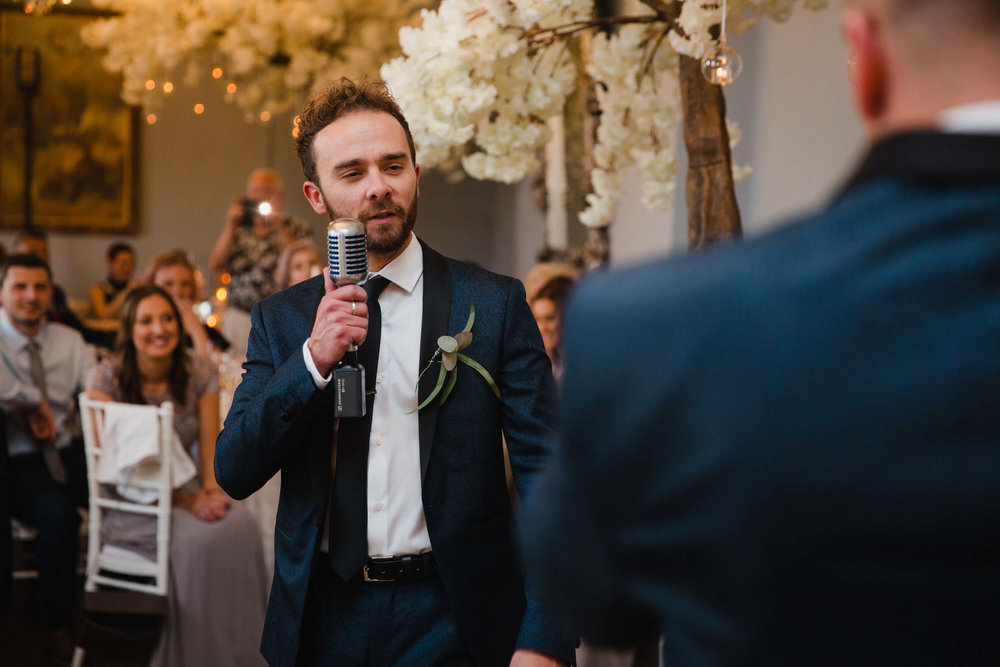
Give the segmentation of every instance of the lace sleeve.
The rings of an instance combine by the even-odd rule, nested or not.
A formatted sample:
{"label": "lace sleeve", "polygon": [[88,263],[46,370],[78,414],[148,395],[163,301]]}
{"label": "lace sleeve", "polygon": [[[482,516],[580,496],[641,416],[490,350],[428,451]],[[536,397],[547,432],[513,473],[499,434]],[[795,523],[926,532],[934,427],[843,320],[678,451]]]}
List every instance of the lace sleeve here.
{"label": "lace sleeve", "polygon": [[112,357],[103,361],[92,370],[87,380],[86,386],[100,391],[111,396],[116,400],[122,400],[122,393],[117,380],[118,368],[118,361]]}
{"label": "lace sleeve", "polygon": [[206,394],[219,393],[219,375],[214,363],[211,360],[199,355],[192,355],[191,374],[189,384],[196,399]]}

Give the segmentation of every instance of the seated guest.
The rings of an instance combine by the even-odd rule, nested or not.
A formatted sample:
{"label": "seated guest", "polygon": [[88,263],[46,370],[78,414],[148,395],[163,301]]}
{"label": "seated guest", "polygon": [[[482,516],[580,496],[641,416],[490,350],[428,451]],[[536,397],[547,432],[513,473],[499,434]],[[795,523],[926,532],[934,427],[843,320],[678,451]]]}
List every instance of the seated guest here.
{"label": "seated guest", "polygon": [[[263,624],[266,595],[265,569],[255,523],[242,505],[232,502],[217,484],[213,470],[216,437],[220,429],[218,379],[212,363],[200,356],[188,354],[181,342],[181,314],[169,294],[157,286],[143,285],[130,292],[123,305],[117,355],[102,362],[89,377],[87,394],[100,400],[157,405],[169,400],[175,404],[175,429],[182,443],[196,461],[201,476],[174,494],[171,529],[168,616],[151,664],[155,667],[232,666],[263,664],[257,648]],[[109,543],[138,552],[152,552],[156,529],[153,517],[107,513],[105,523]]]}
{"label": "seated guest", "polygon": [[571,264],[560,261],[542,261],[535,264],[525,277],[524,283],[527,299],[530,303],[539,289],[552,280],[559,277],[563,277],[575,282],[580,274],[580,270]]}
{"label": "seated guest", "polygon": [[214,348],[223,351],[230,347],[230,342],[219,332],[201,321],[195,312],[195,306],[197,289],[196,268],[184,251],[174,250],[158,254],[152,259],[144,275],[144,282],[160,287],[173,298],[178,307],[187,345],[197,353],[208,356]]}
{"label": "seated guest", "polygon": [[309,239],[301,239],[291,243],[283,250],[278,262],[275,277],[278,288],[283,289],[299,283],[307,279],[320,274],[327,261],[321,254],[318,248]]}
{"label": "seated guest", "polygon": [[0,408],[4,412],[9,486],[2,491],[9,494],[11,515],[37,529],[36,559],[46,623],[50,630],[50,656],[55,663],[68,664],[72,656],[72,616],[77,586],[75,569],[78,560],[80,515],[76,509],[87,505],[86,473],[74,401],[94,363],[92,354],[79,333],[63,325],[45,320],[53,298],[50,267],[35,255],[17,254],[7,257],[0,272]]}
{"label": "seated guest", "polygon": [[564,276],[559,276],[550,280],[534,293],[533,297],[529,299],[529,305],[537,323],[546,352],[550,359],[555,379],[560,385],[563,372],[563,361],[560,340],[561,333],[560,326],[561,311],[572,289],[574,282],[571,278]]}
{"label": "seated guest", "polygon": [[104,319],[112,319],[117,317],[124,299],[132,285],[131,280],[135,270],[135,252],[132,246],[123,242],[117,242],[108,247],[106,259],[108,275],[105,281],[91,286],[90,291],[91,308],[96,317]]}
{"label": "seated guest", "polygon": [[[112,347],[114,343],[114,334],[89,328],[83,322],[69,306],[65,291],[60,285],[51,282],[52,293],[51,304],[46,315],[49,322],[64,324],[80,332],[86,342],[106,348]],[[50,257],[47,234],[40,230],[28,230],[20,233],[16,239],[14,246],[15,252],[33,255],[41,259],[50,267]]]}

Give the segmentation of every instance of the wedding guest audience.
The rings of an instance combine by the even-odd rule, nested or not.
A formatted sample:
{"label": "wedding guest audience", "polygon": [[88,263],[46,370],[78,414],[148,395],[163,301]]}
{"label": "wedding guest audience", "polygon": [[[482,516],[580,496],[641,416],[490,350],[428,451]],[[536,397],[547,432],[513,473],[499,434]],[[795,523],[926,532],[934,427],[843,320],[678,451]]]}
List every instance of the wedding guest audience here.
{"label": "wedding guest audience", "polygon": [[289,244],[283,251],[278,263],[276,273],[276,281],[279,289],[283,289],[299,283],[321,273],[327,262],[315,245],[309,239],[302,239]]}
{"label": "wedding guest audience", "polygon": [[230,343],[220,332],[201,321],[195,311],[198,290],[197,269],[183,250],[174,250],[158,254],[151,261],[144,274],[143,281],[147,284],[153,284],[165,290],[177,303],[185,336],[185,343],[199,354],[210,356],[213,349],[224,351],[230,347]]}
{"label": "wedding guest audience", "polygon": [[108,247],[106,255],[107,276],[104,281],[91,286],[90,291],[91,310],[96,318],[107,319],[117,318],[122,304],[130,288],[134,287],[136,283],[132,282],[132,278],[135,271],[135,249],[130,245],[123,242],[115,242]]}
{"label": "wedding guest audience", "polygon": [[1000,150],[1000,3],[996,0],[847,0],[841,21],[851,57],[850,88],[873,145],[842,191],[822,210],[755,239],[589,278],[578,287],[564,318],[566,361],[561,438],[534,495],[525,499],[525,550],[531,580],[587,637],[622,643],[661,632],[663,665],[999,665],[1000,655]]}
{"label": "wedding guest audience", "polygon": [[[45,318],[52,301],[51,271],[45,262],[32,254],[13,254],[6,259],[0,273],[0,409],[5,413],[5,434],[9,465],[9,487],[1,490],[9,495],[10,515],[37,529],[35,553],[46,625],[50,630],[50,659],[59,664],[69,664],[73,647],[72,614],[77,592],[76,569],[79,552],[79,508],[87,505],[86,470],[76,408],[76,397],[94,363],[92,352],[78,332]],[[9,532],[9,523],[1,528]]]}
{"label": "wedding guest audience", "polygon": [[284,214],[284,188],[279,174],[273,169],[259,168],[251,172],[246,184],[245,197],[234,196],[228,209],[225,223],[210,253],[208,263],[212,271],[229,273],[227,304],[229,308],[223,321],[224,334],[239,350],[245,351],[250,325],[249,312],[254,303],[276,292],[278,288],[275,278],[275,270],[282,251],[293,240],[309,238],[310,231],[306,222]]}
{"label": "wedding guest audience", "polygon": [[[175,430],[182,444],[196,462],[200,477],[174,493],[171,527],[168,615],[151,663],[154,667],[239,666],[263,664],[256,649],[266,602],[264,565],[255,525],[248,512],[220,489],[213,472],[215,441],[220,428],[218,376],[210,360],[188,353],[181,343],[181,313],[169,294],[155,285],[142,285],[131,291],[124,301],[117,354],[98,365],[89,377],[87,394],[101,400],[157,405],[169,400],[175,404]],[[133,551],[152,553],[155,540],[155,521],[151,517],[109,512],[104,522],[108,542]]]}

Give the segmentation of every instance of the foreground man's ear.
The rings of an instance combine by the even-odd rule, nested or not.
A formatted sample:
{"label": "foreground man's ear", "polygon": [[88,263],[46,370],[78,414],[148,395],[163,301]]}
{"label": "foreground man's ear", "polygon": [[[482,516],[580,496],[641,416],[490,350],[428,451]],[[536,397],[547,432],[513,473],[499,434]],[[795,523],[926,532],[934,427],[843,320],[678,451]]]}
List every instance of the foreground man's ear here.
{"label": "foreground man's ear", "polygon": [[867,11],[855,6],[844,9],[843,22],[843,34],[851,53],[849,71],[852,89],[859,114],[866,124],[870,135],[876,135],[887,106],[888,79],[883,27],[877,18]]}

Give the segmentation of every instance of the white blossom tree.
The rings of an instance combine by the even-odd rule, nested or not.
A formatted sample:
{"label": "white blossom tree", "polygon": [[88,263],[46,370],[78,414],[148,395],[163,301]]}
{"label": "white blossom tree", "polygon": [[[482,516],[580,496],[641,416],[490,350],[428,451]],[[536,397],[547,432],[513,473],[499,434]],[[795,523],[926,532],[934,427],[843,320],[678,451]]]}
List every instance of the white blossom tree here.
{"label": "white blossom tree", "polygon": [[[689,241],[692,248],[740,233],[739,215],[732,186],[731,155],[721,90],[702,79],[700,59],[718,47],[723,0],[641,0],[633,13],[614,16],[597,16],[593,0],[442,0],[437,11],[422,10],[422,25],[399,30],[403,55],[382,67],[381,73],[406,113],[424,165],[463,170],[473,177],[513,183],[538,168],[541,149],[550,136],[546,120],[560,112],[580,80],[578,69],[583,67],[593,82],[600,117],[592,152],[591,189],[579,221],[596,230],[609,225],[621,193],[621,178],[627,167],[638,167],[644,206],[663,211],[672,204],[677,163],[673,137],[683,121],[689,158],[687,189],[689,212]],[[725,18],[730,32],[743,32],[761,15],[782,21],[798,3],[815,10],[826,6],[827,0],[730,0]],[[574,58],[573,40],[592,39],[586,59]]]}

